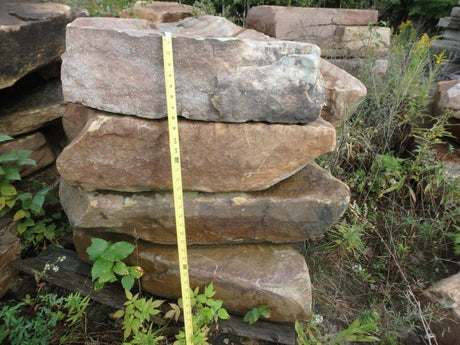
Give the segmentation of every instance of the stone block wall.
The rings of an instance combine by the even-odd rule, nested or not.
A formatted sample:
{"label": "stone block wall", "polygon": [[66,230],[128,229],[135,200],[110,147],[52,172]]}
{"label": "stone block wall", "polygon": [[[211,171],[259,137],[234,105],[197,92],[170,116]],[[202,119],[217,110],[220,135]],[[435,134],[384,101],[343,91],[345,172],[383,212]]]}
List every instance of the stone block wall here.
{"label": "stone block wall", "polygon": [[[77,17],[87,15],[86,11],[73,9],[65,5],[35,0],[0,1],[0,134],[11,136],[13,140],[0,144],[0,154],[10,151],[23,150],[32,150],[30,157],[36,161],[37,166],[25,166],[20,175],[25,177],[53,164],[63,138],[60,120],[65,110],[60,81],[60,57],[65,49],[65,26]],[[17,273],[11,267],[11,262],[19,258],[21,247],[19,240],[15,234],[15,225],[9,218],[2,218],[0,222],[0,297],[4,295],[15,279]]]}

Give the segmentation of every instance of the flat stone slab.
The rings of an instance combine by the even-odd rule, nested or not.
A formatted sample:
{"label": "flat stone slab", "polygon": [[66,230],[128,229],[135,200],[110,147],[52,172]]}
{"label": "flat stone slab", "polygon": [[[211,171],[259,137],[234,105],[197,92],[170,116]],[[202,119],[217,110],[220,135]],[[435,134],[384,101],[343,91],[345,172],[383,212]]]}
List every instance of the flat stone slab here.
{"label": "flat stone slab", "polygon": [[54,154],[45,137],[42,133],[38,132],[23,137],[12,139],[14,140],[0,144],[0,154],[10,151],[27,150],[32,151],[29,157],[36,161],[36,166],[28,165],[23,166],[21,173],[22,177],[32,174],[32,173],[45,167],[54,162],[55,159]]}
{"label": "flat stone slab", "polygon": [[55,80],[44,85],[37,87],[30,93],[25,95],[19,99],[15,99],[13,104],[4,104],[0,111],[0,133],[15,136],[31,132],[42,127],[48,123],[63,116],[66,107],[63,101],[60,81]]}
{"label": "flat stone slab", "polygon": [[[291,125],[256,123],[248,123],[234,124],[179,120],[183,189],[192,191],[215,192],[248,191],[264,190],[292,175],[321,154],[333,150],[335,146],[335,128],[330,124],[320,118],[308,125]],[[85,190],[111,190],[127,192],[172,190],[168,130],[167,121],[142,119],[130,116],[110,115],[100,113],[91,117],[83,130],[63,151],[57,160],[57,167],[64,180],[71,185],[80,187]]]}
{"label": "flat stone slab", "polygon": [[[221,122],[237,122],[260,121],[276,123],[308,123],[318,119],[324,100],[324,87],[319,71],[319,47],[306,43],[271,40],[267,41],[232,38],[221,38],[189,36],[184,28],[180,33],[172,34],[174,54],[178,114],[188,119]],[[68,102],[79,103],[99,110],[154,119],[167,117],[165,96],[161,31],[152,28],[150,22],[143,20],[104,18],[79,18],[67,26],[66,51],[62,58],[62,78],[64,99]]]}
{"label": "flat stone slab", "polygon": [[182,4],[175,2],[169,2],[157,1],[153,2],[141,1],[137,1],[132,9],[130,8],[124,10],[119,13],[120,18],[135,18],[148,20],[155,23],[159,23],[176,22],[182,19],[193,16],[197,11],[193,6]]}
{"label": "flat stone slab", "polygon": [[[192,288],[199,286],[203,287],[213,282],[216,293],[214,298],[223,300],[223,306],[230,311],[243,314],[260,305],[269,305],[271,309],[271,321],[291,322],[308,318],[311,313],[311,286],[308,268],[302,255],[288,245],[279,245],[259,244],[257,245],[198,246],[189,246],[188,251],[188,259],[190,282]],[[129,264],[141,266],[145,271],[142,281],[142,288],[147,291],[157,296],[176,299],[181,296],[177,247],[156,245],[142,241],[137,241],[136,256],[132,255],[128,259]],[[86,249],[91,243],[91,238],[102,238],[115,242],[121,240],[133,241],[128,237],[106,232],[100,232],[76,229],[74,233],[74,241],[78,254],[84,261],[89,262]]]}
{"label": "flat stone slab", "polygon": [[0,63],[0,89],[8,87],[28,73],[59,58],[65,49],[65,26],[77,17],[87,15],[86,11],[71,8],[66,5],[35,0],[0,1],[0,55],[2,59]]}
{"label": "flat stone slab", "polygon": [[321,56],[336,56],[359,57],[366,56],[371,53],[375,56],[385,55],[388,51],[390,32],[389,28],[371,27],[367,25],[378,21],[378,11],[373,10],[315,8],[272,6],[254,6],[248,12],[246,20],[246,26],[278,39],[306,42],[317,44],[321,49]]}
{"label": "flat stone slab", "polygon": [[[326,230],[341,217],[349,201],[349,192],[348,187],[314,164],[310,164],[295,175],[263,192],[241,193],[205,193],[183,192],[185,220],[187,231],[187,243],[192,244],[244,243],[257,242],[291,243],[322,236]],[[172,193],[130,193],[86,192],[70,186],[61,180],[60,191],[60,200],[72,226],[78,228],[97,228],[116,233],[121,233],[132,236],[136,236],[145,241],[163,244],[173,244],[177,243],[173,196]]]}

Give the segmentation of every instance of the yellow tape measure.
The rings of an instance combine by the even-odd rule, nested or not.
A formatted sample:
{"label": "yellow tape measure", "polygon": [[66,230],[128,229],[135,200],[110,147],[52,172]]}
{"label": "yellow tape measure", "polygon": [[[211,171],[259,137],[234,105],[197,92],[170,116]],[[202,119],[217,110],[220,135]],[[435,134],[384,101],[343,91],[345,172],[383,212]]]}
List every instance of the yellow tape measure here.
{"label": "yellow tape measure", "polygon": [[179,140],[179,135],[176,102],[174,72],[173,57],[172,40],[171,33],[167,32],[162,36],[163,50],[164,72],[165,76],[166,98],[168,118],[169,138],[171,160],[172,178],[174,202],[177,240],[182,298],[184,317],[186,341],[186,345],[192,345],[193,325],[192,321],[191,300],[189,279],[187,249],[186,239],[184,209],[183,202],[182,183]]}

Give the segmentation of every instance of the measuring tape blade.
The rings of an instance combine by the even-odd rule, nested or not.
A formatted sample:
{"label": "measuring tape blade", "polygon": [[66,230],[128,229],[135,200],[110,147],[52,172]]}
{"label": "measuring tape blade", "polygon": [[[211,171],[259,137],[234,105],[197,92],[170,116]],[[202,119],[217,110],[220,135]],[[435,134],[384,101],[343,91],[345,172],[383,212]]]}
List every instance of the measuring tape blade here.
{"label": "measuring tape blade", "polygon": [[172,178],[174,202],[178,251],[179,264],[181,288],[184,318],[186,341],[186,345],[192,345],[193,325],[192,321],[191,300],[189,278],[185,223],[183,200],[180,152],[178,123],[177,114],[174,73],[172,39],[171,33],[167,32],[162,35],[162,40],[166,96],[168,118],[169,138],[171,162]]}

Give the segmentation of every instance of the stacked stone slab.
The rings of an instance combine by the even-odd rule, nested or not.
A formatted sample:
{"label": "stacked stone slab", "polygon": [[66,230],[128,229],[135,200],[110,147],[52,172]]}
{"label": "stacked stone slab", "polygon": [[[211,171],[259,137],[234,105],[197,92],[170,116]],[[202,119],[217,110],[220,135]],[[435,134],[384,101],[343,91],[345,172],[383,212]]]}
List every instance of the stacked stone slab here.
{"label": "stacked stone slab", "polygon": [[[25,166],[20,175],[24,177],[52,164],[55,158],[51,143],[43,133],[51,131],[49,125],[64,114],[65,109],[59,79],[59,59],[65,48],[65,28],[67,23],[73,21],[76,17],[86,15],[86,11],[76,10],[64,5],[34,0],[9,0],[0,2],[0,135],[8,135],[14,139],[0,144],[0,155],[9,151],[28,150],[32,151],[30,157],[36,161],[37,166]],[[15,278],[16,273],[11,267],[11,262],[19,258],[20,250],[20,241],[14,234],[16,225],[8,218],[2,218],[0,222],[0,297],[5,294]]]}
{"label": "stacked stone slab", "polygon": [[353,75],[357,75],[361,59],[371,56],[376,57],[375,70],[379,73],[385,74],[388,63],[384,58],[388,52],[390,41],[390,28],[376,26],[378,19],[378,11],[372,10],[294,7],[272,6],[253,6],[248,12],[246,20],[246,26],[278,39],[307,42],[317,44],[321,49],[321,56],[330,59]]}
{"label": "stacked stone slab", "polygon": [[460,0],[458,3],[459,7],[453,7],[451,11],[451,15],[448,17],[441,18],[438,23],[438,27],[442,28],[444,31],[441,39],[437,40],[433,43],[433,48],[445,51],[449,53],[452,53],[458,57],[460,54]]}
{"label": "stacked stone slab", "polygon": [[[320,59],[318,47],[306,43],[277,41],[248,29],[241,39],[230,27],[241,33],[245,30],[230,23],[222,26],[215,23],[225,19],[207,16],[187,19],[178,23],[152,25],[144,20],[93,18],[79,18],[67,27],[67,49],[63,57],[62,76],[64,97],[70,104],[63,119],[66,132],[73,139],[56,161],[62,178],[60,193],[61,203],[74,227],[74,243],[81,258],[89,261],[85,251],[93,237],[117,240],[137,241],[138,254],[127,259],[133,264],[139,264],[147,271],[142,279],[143,289],[171,299],[180,296],[174,215],[164,89],[161,32],[172,31],[180,132],[186,232],[189,248],[189,267],[191,286],[203,286],[212,281],[226,308],[239,314],[263,304],[271,305],[273,321],[292,321],[308,317],[311,311],[311,289],[308,268],[303,257],[288,244],[318,237],[343,214],[349,200],[349,189],[313,163],[317,156],[334,148],[335,128],[319,117],[325,98],[325,90],[319,67]],[[207,33],[196,34],[207,25]],[[220,27],[219,38],[212,30]]]}

